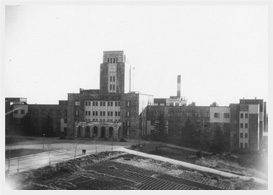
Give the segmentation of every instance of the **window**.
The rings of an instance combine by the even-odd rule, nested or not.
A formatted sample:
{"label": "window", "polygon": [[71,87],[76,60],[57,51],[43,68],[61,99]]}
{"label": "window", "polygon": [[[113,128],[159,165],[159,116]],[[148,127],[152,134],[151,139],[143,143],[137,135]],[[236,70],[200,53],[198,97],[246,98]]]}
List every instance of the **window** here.
{"label": "window", "polygon": [[93,106],[96,106],[96,102],[94,100],[93,102]]}
{"label": "window", "polygon": [[129,108],[130,104],[130,101],[127,101],[127,105]]}
{"label": "window", "polygon": [[128,113],[125,115],[129,117],[130,116],[130,112],[126,112]]}
{"label": "window", "polygon": [[118,116],[118,112],[115,112],[115,116]]}
{"label": "window", "polygon": [[86,111],[85,113],[86,117],[88,115],[88,111]]}
{"label": "window", "polygon": [[21,114],[25,114],[25,110],[21,110]]}
{"label": "window", "polygon": [[242,124],[241,122],[240,127],[243,128],[243,123]]}
{"label": "window", "polygon": [[105,111],[103,111],[103,116],[105,116]]}
{"label": "window", "polygon": [[115,102],[115,106],[118,106],[118,102]]}
{"label": "window", "polygon": [[86,100],[85,104],[86,102],[86,106],[88,106],[88,102]]}
{"label": "window", "polygon": [[245,118],[248,118],[248,113],[245,113]]}
{"label": "window", "polygon": [[214,113],[214,118],[220,118],[220,113]]}
{"label": "window", "polygon": [[115,85],[113,85],[113,90],[115,90]]}
{"label": "window", "polygon": [[98,111],[96,111],[96,116],[98,116]]}
{"label": "window", "polygon": [[110,76],[110,82],[112,82],[112,76]]}
{"label": "window", "polygon": [[228,113],[224,113],[224,118],[230,118],[230,114]]}
{"label": "window", "polygon": [[248,144],[246,142],[245,144],[245,148],[248,148]]}
{"label": "window", "polygon": [[89,106],[91,106],[91,102],[89,100]]}
{"label": "window", "polygon": [[95,110],[94,112],[93,110],[93,116],[97,115],[96,114]]}
{"label": "window", "polygon": [[79,115],[79,111],[75,111],[75,115],[78,116]]}
{"label": "window", "polygon": [[75,101],[75,106],[80,106],[80,102],[79,101]]}
{"label": "window", "polygon": [[91,115],[91,111],[88,112],[89,116]]}
{"label": "window", "polygon": [[118,112],[118,116],[120,116],[120,112]]}
{"label": "window", "polygon": [[110,84],[110,90],[112,90],[112,84]]}
{"label": "window", "polygon": [[240,143],[240,148],[243,148],[243,143]]}
{"label": "window", "polygon": [[245,128],[248,128],[248,123],[245,123]]}
{"label": "window", "polygon": [[245,138],[248,138],[248,133],[245,133]]}
{"label": "window", "polygon": [[245,118],[243,116],[243,113],[241,113],[241,118]]}
{"label": "window", "polygon": [[113,116],[113,112],[111,110],[110,114],[111,112],[111,116]]}
{"label": "window", "polygon": [[100,116],[102,116],[102,111],[100,111]]}
{"label": "window", "polygon": [[100,102],[100,106],[102,106],[102,102]]}
{"label": "window", "polygon": [[113,76],[113,82],[115,82],[115,76]]}
{"label": "window", "polygon": [[243,138],[243,133],[240,133],[240,138]]}

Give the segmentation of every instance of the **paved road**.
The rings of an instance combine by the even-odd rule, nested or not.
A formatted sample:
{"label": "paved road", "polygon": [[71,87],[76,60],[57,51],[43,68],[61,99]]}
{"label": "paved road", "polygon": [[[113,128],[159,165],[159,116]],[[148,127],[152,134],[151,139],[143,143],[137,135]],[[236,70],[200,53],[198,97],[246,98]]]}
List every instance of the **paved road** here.
{"label": "paved road", "polygon": [[84,149],[86,150],[86,154],[93,154],[105,151],[110,151],[122,147],[128,147],[139,142],[136,140],[131,140],[127,142],[117,142],[101,141],[79,140],[76,142],[72,140],[68,140],[68,143],[56,143],[55,144],[56,140],[46,140],[44,143],[34,142],[29,143],[25,142],[16,145],[6,146],[6,150],[11,149],[44,149],[45,152],[24,156],[11,158],[12,159],[6,159],[5,168],[6,171],[9,170],[9,174],[12,174],[33,169],[44,167],[51,164],[55,164],[61,162],[71,159],[81,157],[83,156],[82,151]]}

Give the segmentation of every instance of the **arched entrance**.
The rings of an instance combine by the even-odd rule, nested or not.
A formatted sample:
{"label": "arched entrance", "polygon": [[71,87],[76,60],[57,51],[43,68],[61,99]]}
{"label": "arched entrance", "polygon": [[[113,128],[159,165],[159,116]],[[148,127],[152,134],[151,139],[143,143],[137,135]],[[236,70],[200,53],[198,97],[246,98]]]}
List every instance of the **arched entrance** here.
{"label": "arched entrance", "polygon": [[93,128],[93,137],[97,137],[98,135],[98,128],[99,127],[95,126]]}
{"label": "arched entrance", "polygon": [[88,125],[85,129],[85,137],[89,138],[90,136],[90,127]]}
{"label": "arched entrance", "polygon": [[102,127],[101,128],[101,138],[105,138],[106,130],[104,126]]}
{"label": "arched entrance", "polygon": [[81,134],[82,128],[80,125],[77,130],[77,137],[81,137],[81,136],[82,132]]}
{"label": "arched entrance", "polygon": [[113,127],[109,127],[109,138],[113,138],[114,134],[114,128]]}

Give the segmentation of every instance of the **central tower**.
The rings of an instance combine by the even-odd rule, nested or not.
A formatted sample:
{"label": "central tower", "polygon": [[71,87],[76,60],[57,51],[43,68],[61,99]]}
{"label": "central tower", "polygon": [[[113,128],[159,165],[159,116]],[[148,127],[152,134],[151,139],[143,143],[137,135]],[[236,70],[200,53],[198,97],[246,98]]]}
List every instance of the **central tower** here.
{"label": "central tower", "polygon": [[103,56],[103,62],[100,66],[100,89],[101,93],[124,93],[124,83],[125,63],[125,57],[123,51],[104,51]]}

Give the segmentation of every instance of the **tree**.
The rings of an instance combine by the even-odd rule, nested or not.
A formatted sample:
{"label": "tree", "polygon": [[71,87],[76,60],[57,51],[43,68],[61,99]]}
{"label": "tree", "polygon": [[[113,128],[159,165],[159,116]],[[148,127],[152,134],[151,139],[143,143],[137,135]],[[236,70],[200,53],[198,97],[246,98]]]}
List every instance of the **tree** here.
{"label": "tree", "polygon": [[44,121],[42,131],[43,129],[43,134],[44,132],[47,137],[52,137],[54,136],[53,125],[53,121],[51,117],[49,116],[51,115],[47,115],[47,116]]}
{"label": "tree", "polygon": [[22,134],[24,135],[31,136],[35,136],[36,134],[35,129],[33,124],[33,120],[31,118],[29,114],[26,114],[21,120],[20,126],[22,130]]}
{"label": "tree", "polygon": [[195,131],[195,127],[191,120],[188,117],[183,128],[182,132],[182,136],[181,141],[182,141],[182,145],[192,147],[190,146],[194,146],[194,138],[193,136]]}
{"label": "tree", "polygon": [[215,131],[214,134],[211,146],[210,148],[212,152],[213,153],[215,154],[224,152],[225,148],[225,139],[220,126],[218,126]]}

